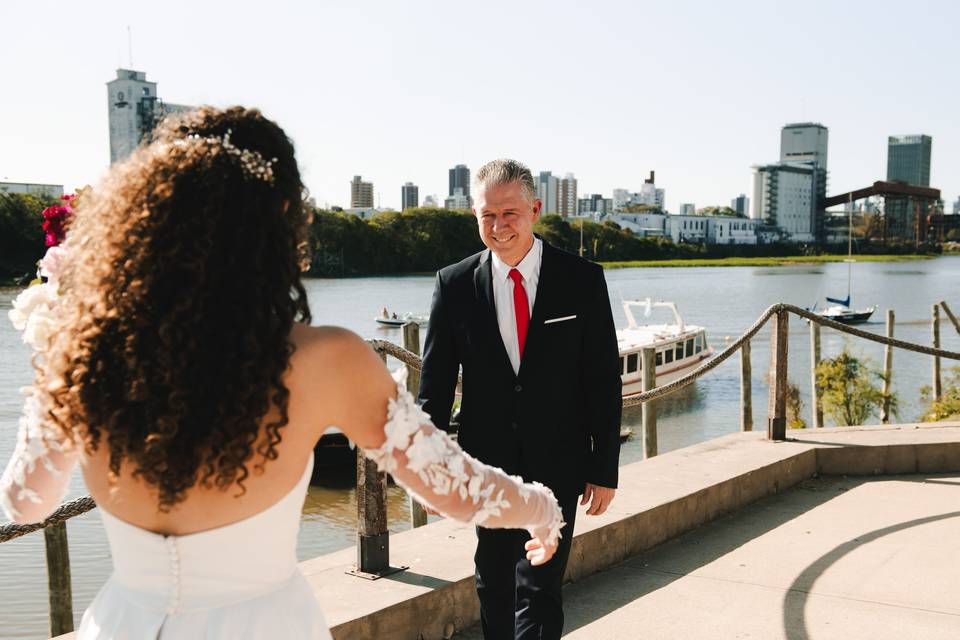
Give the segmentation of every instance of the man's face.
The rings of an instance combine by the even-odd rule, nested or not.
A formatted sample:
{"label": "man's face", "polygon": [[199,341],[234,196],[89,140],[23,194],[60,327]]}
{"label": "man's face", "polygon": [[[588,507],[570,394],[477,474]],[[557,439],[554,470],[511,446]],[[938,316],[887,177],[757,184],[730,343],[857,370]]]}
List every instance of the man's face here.
{"label": "man's face", "polygon": [[502,261],[511,266],[516,266],[531,248],[533,241],[533,226],[539,216],[541,202],[538,198],[531,202],[524,195],[519,182],[512,182],[507,184],[484,186],[480,186],[475,194],[473,211],[478,221],[480,236],[485,246],[495,253]]}

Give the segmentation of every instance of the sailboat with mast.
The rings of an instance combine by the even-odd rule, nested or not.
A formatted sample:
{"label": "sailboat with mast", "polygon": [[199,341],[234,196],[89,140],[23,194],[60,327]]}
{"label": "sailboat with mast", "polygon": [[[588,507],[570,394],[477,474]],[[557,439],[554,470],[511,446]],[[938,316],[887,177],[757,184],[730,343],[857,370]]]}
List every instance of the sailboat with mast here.
{"label": "sailboat with mast", "polygon": [[819,311],[814,304],[812,311],[824,318],[848,324],[866,323],[876,310],[876,305],[855,310],[851,305],[852,275],[852,266],[855,261],[852,258],[852,218],[853,204],[851,192],[848,208],[848,256],[846,260],[848,273],[847,284],[847,294],[845,299],[826,297],[827,302],[833,304]]}

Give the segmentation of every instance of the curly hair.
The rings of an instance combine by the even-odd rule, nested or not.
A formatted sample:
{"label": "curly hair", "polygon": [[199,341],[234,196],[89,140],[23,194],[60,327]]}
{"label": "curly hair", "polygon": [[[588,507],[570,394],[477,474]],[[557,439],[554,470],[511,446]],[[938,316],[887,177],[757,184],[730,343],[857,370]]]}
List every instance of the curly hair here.
{"label": "curly hair", "polygon": [[[163,120],[150,142],[112,170],[101,187],[81,201],[66,239],[67,259],[61,279],[63,322],[38,374],[51,421],[64,436],[90,453],[107,447],[111,483],[119,476],[122,464],[158,491],[159,509],[168,512],[196,484],[225,490],[236,484],[242,496],[246,479],[276,457],[282,429],[288,422],[289,393],[283,378],[294,350],[290,335],[294,321],[311,321],[300,272],[309,220],[293,146],[281,128],[257,111],[238,107],[222,110],[205,107]],[[270,181],[251,174],[231,146],[271,159]],[[221,140],[228,135],[229,145],[191,144],[195,140]]]}

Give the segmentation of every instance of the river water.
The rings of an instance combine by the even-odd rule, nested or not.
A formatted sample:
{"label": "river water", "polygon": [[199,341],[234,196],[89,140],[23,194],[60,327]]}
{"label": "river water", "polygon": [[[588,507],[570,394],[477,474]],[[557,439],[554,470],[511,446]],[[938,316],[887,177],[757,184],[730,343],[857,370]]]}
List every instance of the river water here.
{"label": "river water", "polygon": [[[711,345],[719,351],[727,339],[740,335],[772,303],[787,302],[806,307],[825,295],[844,296],[848,265],[837,264],[767,267],[645,268],[606,271],[617,326],[626,324],[618,299],[651,297],[676,302],[687,323],[706,326]],[[854,304],[880,306],[864,329],[883,334],[886,308],[897,311],[896,337],[929,345],[931,304],[945,299],[960,313],[960,256],[895,263],[862,263],[854,265]],[[423,275],[330,280],[316,279],[306,282],[315,324],[345,325],[362,336],[402,342],[400,330],[378,328],[372,317],[384,306],[399,313],[428,311],[434,279]],[[739,359],[735,356],[694,385],[658,403],[659,445],[661,453],[739,430]],[[0,545],[0,638],[42,638],[47,636],[47,593],[42,534],[36,533]],[[330,472],[321,485],[310,489],[304,509],[298,551],[301,560],[355,544],[356,505],[350,472]],[[5,317],[18,290],[0,288],[0,450],[0,465],[5,463],[13,447],[20,404],[18,388],[31,382],[29,351]],[[76,619],[109,575],[111,558],[96,510],[70,521],[68,527]],[[901,395],[900,421],[915,421],[922,412],[918,388],[930,382],[931,358],[899,351],[894,354],[894,391]],[[790,379],[799,385],[808,417],[810,378],[809,328],[795,316],[790,322]],[[766,369],[769,357],[769,333],[766,329],[753,341],[753,417],[757,430],[765,429]],[[823,357],[835,355],[847,344],[879,365],[882,361],[882,346],[823,330]],[[407,528],[408,513],[403,491],[390,487],[387,510],[393,532]],[[623,444],[622,465],[642,459],[642,443],[635,437]],[[940,326],[945,349],[960,350],[960,339],[947,321]],[[641,432],[638,409],[627,409],[623,424]],[[79,474],[71,481],[70,498],[85,494]]]}

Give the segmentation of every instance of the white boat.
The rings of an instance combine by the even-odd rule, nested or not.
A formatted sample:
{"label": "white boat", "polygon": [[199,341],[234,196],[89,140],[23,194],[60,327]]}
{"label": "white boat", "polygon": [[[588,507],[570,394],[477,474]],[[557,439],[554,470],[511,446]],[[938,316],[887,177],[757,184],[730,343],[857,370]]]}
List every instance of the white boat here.
{"label": "white boat", "polygon": [[[642,348],[647,347],[656,347],[656,385],[661,386],[686,375],[715,352],[708,344],[704,327],[685,324],[674,302],[653,302],[648,298],[644,300],[624,300],[622,304],[628,323],[626,327],[617,331],[623,389],[624,396],[642,392]],[[665,308],[672,311],[674,322],[665,324],[637,324],[631,307],[642,307],[645,311],[644,315],[648,318],[654,308]]]}
{"label": "white boat", "polygon": [[414,322],[422,326],[428,323],[429,317],[422,314],[414,314],[408,312],[399,317],[395,314],[388,316],[381,315],[374,318],[377,323],[385,326],[396,327],[400,327],[407,323]]}

